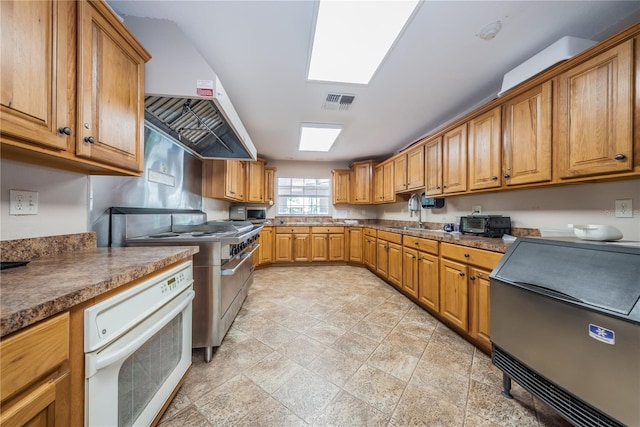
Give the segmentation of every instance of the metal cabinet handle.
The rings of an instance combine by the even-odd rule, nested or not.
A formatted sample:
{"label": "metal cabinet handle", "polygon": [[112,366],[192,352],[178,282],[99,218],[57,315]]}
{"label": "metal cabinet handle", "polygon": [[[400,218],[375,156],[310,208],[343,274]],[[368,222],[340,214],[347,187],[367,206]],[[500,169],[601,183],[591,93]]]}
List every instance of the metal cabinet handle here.
{"label": "metal cabinet handle", "polygon": [[510,174],[504,174],[504,177],[505,179],[509,179],[511,177]]}
{"label": "metal cabinet handle", "polygon": [[490,178],[494,181],[497,181],[498,179],[498,177],[496,176],[492,176],[492,178]]}
{"label": "metal cabinet handle", "polygon": [[459,273],[460,277],[464,277],[465,275],[465,273],[461,272]]}
{"label": "metal cabinet handle", "polygon": [[470,254],[466,253],[464,255],[465,258],[469,258],[470,256]]}
{"label": "metal cabinet handle", "polygon": [[66,126],[58,129],[58,131],[62,136],[62,134],[67,135],[72,135],[72,130],[70,127],[66,127]]}
{"label": "metal cabinet handle", "polygon": [[436,186],[436,189],[440,189],[441,187],[440,186]]}
{"label": "metal cabinet handle", "polygon": [[417,247],[419,245],[419,241],[415,241],[414,243]]}
{"label": "metal cabinet handle", "polygon": [[96,141],[94,137],[93,136],[89,136],[84,138],[85,143],[89,143],[94,144]]}
{"label": "metal cabinet handle", "polygon": [[443,188],[447,188],[447,186],[445,185],[443,185]]}
{"label": "metal cabinet handle", "polygon": [[469,279],[473,281],[474,280],[477,278],[474,276],[470,276]]}
{"label": "metal cabinet handle", "polygon": [[626,155],[624,154],[618,154],[613,157],[617,160],[624,160],[626,159]]}

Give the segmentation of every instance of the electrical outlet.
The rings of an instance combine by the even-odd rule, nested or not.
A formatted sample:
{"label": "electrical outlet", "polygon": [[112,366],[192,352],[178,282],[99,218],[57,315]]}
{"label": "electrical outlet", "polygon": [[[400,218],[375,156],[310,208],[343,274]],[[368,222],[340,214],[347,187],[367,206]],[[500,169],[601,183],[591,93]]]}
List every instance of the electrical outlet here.
{"label": "electrical outlet", "polygon": [[38,192],[30,191],[10,190],[10,215],[34,215],[38,213]]}
{"label": "electrical outlet", "polygon": [[482,209],[481,205],[473,205],[472,208],[472,215],[477,214],[479,214],[478,215],[482,213]]}
{"label": "electrical outlet", "polygon": [[632,199],[615,199],[615,217],[620,218],[632,218],[633,214]]}

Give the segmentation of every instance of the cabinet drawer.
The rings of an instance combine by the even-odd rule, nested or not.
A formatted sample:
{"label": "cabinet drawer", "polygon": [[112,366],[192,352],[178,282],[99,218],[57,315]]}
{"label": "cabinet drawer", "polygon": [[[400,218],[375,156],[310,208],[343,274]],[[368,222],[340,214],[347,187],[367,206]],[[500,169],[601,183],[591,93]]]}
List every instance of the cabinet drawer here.
{"label": "cabinet drawer", "polygon": [[314,226],[315,227],[311,227],[311,232],[314,233],[320,234],[329,233],[344,233],[344,227],[338,226],[326,226],[322,227]]}
{"label": "cabinet drawer", "polygon": [[442,257],[485,268],[485,269],[492,270],[502,258],[503,254],[480,249],[471,248],[464,246],[457,245],[446,243],[441,243],[441,253]]}
{"label": "cabinet drawer", "polygon": [[380,239],[399,244],[402,244],[402,234],[401,234],[390,232],[379,230],[377,235],[378,239]]}
{"label": "cabinet drawer", "polygon": [[8,397],[59,366],[69,357],[69,313],[64,313],[34,325],[12,335],[0,342],[0,400],[4,401]]}
{"label": "cabinet drawer", "polygon": [[305,233],[309,233],[310,229],[310,227],[276,227],[276,233],[299,233],[303,234]]}
{"label": "cabinet drawer", "polygon": [[377,237],[377,231],[376,229],[366,228],[364,230],[364,235],[367,236],[373,237]]}
{"label": "cabinet drawer", "polygon": [[416,249],[430,253],[438,256],[438,241],[422,238],[415,237],[407,235],[403,235],[403,243],[405,247]]}

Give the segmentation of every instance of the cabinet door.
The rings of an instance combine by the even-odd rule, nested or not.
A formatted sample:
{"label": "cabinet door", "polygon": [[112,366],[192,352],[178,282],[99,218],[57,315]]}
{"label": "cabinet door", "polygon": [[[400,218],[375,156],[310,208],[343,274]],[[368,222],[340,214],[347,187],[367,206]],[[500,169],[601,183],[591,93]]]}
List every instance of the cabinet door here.
{"label": "cabinet door", "polygon": [[442,138],[441,137],[429,142],[425,146],[425,195],[438,195],[442,194]]}
{"label": "cabinet door", "polygon": [[363,255],[363,259],[365,264],[370,270],[375,271],[377,264],[377,245],[376,238],[366,236],[364,238]]}
{"label": "cabinet door", "polygon": [[143,146],[144,96],[144,64],[148,57],[143,58],[137,50],[133,48],[131,41],[124,36],[126,30],[123,25],[120,30],[113,25],[120,24],[105,4],[98,2],[79,1],[78,6],[78,44],[79,48],[78,91],[78,132],[76,132],[76,155],[141,173],[144,153]]}
{"label": "cabinet door", "polygon": [[310,234],[293,234],[293,261],[311,261],[311,253]]}
{"label": "cabinet door", "polygon": [[403,192],[407,190],[408,183],[407,182],[407,155],[405,154],[396,158],[393,163],[394,165],[394,186],[395,192]]}
{"label": "cabinet door", "polygon": [[350,170],[332,170],[333,188],[333,204],[344,204],[349,203],[350,181]]}
{"label": "cabinet door", "polygon": [[488,351],[491,349],[490,334],[490,283],[489,279],[490,271],[472,268],[469,268],[469,274],[470,296],[470,326],[469,331],[472,338],[476,339],[481,347]]}
{"label": "cabinet door", "polygon": [[348,228],[349,238],[349,260],[352,262],[363,263],[363,234],[362,229],[358,228]]}
{"label": "cabinet door", "polygon": [[440,291],[439,280],[438,257],[421,252],[418,252],[418,298],[421,303],[435,312],[439,312],[439,293]]}
{"label": "cabinet door", "polygon": [[443,259],[441,262],[440,287],[440,314],[449,322],[464,331],[468,331],[468,297],[467,274],[467,266],[462,264]]}
{"label": "cabinet door", "polygon": [[259,243],[260,244],[258,261],[259,265],[266,264],[273,262],[273,228],[267,227],[260,232],[260,236]]}
{"label": "cabinet door", "polygon": [[384,186],[385,176],[384,165],[377,165],[374,169],[374,187],[373,191],[374,197],[374,203],[383,203],[385,195],[384,192]]}
{"label": "cabinet door", "polygon": [[468,149],[468,159],[469,189],[474,190],[501,187],[501,112],[500,107],[497,107],[469,121]]}
{"label": "cabinet door", "polygon": [[443,137],[442,171],[443,177],[443,194],[467,191],[467,125],[464,124],[446,133]]}
{"label": "cabinet door", "polygon": [[328,261],[328,234],[311,234],[311,261]]}
{"label": "cabinet door", "polygon": [[292,252],[292,234],[287,234],[275,233],[275,262],[289,262],[293,261]]}
{"label": "cabinet door", "polygon": [[405,293],[414,297],[414,298],[418,298],[418,285],[419,281],[418,272],[418,251],[408,248],[404,248],[403,253],[403,276],[402,274],[403,283],[402,287]]}
{"label": "cabinet door", "polygon": [[276,168],[270,168],[264,167],[264,199],[265,203],[272,205],[275,201],[275,176]]}
{"label": "cabinet door", "polygon": [[246,202],[265,203],[264,196],[264,162],[260,160],[256,161],[251,161],[246,164],[247,171],[246,180]]}
{"label": "cabinet door", "polygon": [[55,149],[66,150],[74,138],[58,131],[65,127],[75,133],[75,50],[75,4],[71,2],[1,1],[0,6],[0,56],[0,72],[2,83],[0,87],[0,118],[2,135]]}
{"label": "cabinet door", "polygon": [[395,162],[389,162],[383,165],[383,202],[393,202],[396,200],[394,188],[394,176]]}
{"label": "cabinet door", "polygon": [[402,288],[403,259],[402,246],[398,244],[389,242],[388,245],[388,274],[387,278],[392,284],[399,288]]}
{"label": "cabinet door", "polygon": [[569,70],[557,78],[557,107],[555,117],[554,136],[557,146],[556,164],[559,178],[568,178],[631,171],[633,164],[633,77],[633,40],[629,40]]}
{"label": "cabinet door", "polygon": [[329,261],[345,261],[345,242],[344,233],[337,233],[335,234],[329,234],[328,239],[329,237]]}
{"label": "cabinet door", "polygon": [[517,97],[506,102],[503,106],[503,175],[504,181],[508,186],[542,182],[551,180],[551,161],[552,107],[551,103],[552,95],[552,84],[551,80],[526,92]]}
{"label": "cabinet door", "polygon": [[388,242],[384,240],[377,239],[376,244],[376,264],[375,266],[377,273],[386,278],[388,277],[388,251],[389,249]]}
{"label": "cabinet door", "polygon": [[371,162],[354,165],[354,188],[353,192],[354,196],[354,203],[361,204],[366,204],[371,203],[372,195],[372,176],[373,170]]}
{"label": "cabinet door", "polygon": [[406,174],[407,178],[407,188],[410,190],[421,189],[424,185],[425,168],[424,167],[424,145],[411,150],[407,155],[407,170]]}

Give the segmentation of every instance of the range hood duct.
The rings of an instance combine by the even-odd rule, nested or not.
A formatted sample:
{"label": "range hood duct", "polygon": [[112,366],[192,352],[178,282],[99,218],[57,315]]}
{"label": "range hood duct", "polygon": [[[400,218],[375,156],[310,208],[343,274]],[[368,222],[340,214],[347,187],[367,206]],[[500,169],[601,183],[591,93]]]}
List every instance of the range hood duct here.
{"label": "range hood duct", "polygon": [[174,22],[166,20],[126,16],[124,20],[125,24],[151,54],[153,58],[145,65],[145,120],[173,138],[201,159],[246,159],[257,160],[257,151],[224,89],[218,77]]}

